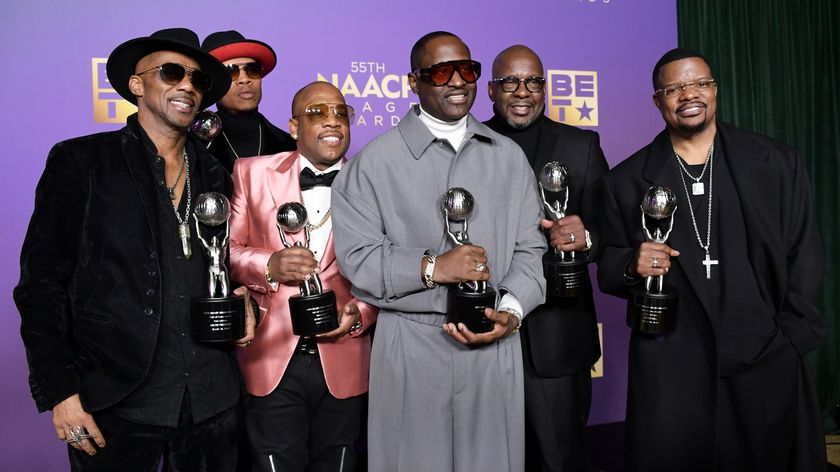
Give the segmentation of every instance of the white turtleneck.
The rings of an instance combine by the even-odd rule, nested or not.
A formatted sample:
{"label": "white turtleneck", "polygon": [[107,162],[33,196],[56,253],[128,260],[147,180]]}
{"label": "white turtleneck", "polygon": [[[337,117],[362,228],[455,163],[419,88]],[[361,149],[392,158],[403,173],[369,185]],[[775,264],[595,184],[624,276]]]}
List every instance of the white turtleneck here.
{"label": "white turtleneck", "polygon": [[420,104],[420,113],[419,118],[427,127],[434,136],[438,139],[447,140],[457,152],[465,137],[467,128],[467,115],[456,121],[452,122],[447,122],[439,119],[426,112]]}

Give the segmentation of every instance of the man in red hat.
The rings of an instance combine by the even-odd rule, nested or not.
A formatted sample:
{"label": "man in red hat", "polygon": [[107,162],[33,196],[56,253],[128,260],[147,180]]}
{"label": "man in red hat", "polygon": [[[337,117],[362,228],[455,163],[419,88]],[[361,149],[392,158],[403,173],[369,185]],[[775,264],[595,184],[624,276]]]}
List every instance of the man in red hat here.
{"label": "man in red hat", "polygon": [[238,32],[233,30],[213,33],[206,38],[202,44],[202,48],[222,62],[228,70],[232,82],[228,93],[217,102],[218,114],[222,122],[222,131],[213,141],[209,148],[211,153],[231,172],[235,161],[241,157],[271,155],[296,149],[295,141],[289,134],[270,123],[258,110],[262,95],[262,79],[274,69],[277,59],[274,50],[264,42],[248,39]]}
{"label": "man in red hat", "polygon": [[[222,98],[229,88],[229,74],[218,60],[200,49],[197,35],[189,30],[175,27],[128,41],[114,49],[107,62],[107,77],[116,91],[139,108],[121,130],[68,140],[53,146],[36,191],[35,206],[21,254],[21,279],[13,294],[21,316],[21,332],[29,363],[31,392],[40,411],[52,410],[56,436],[68,444],[72,471],[158,471],[163,457],[163,470],[186,470],[229,471],[237,461],[235,409],[240,393],[240,375],[231,344],[204,344],[191,339],[189,325],[191,297],[207,296],[207,263],[197,238],[188,228],[198,195],[207,192],[231,193],[228,174],[188,130],[197,112]],[[246,335],[234,344],[247,346],[253,337],[253,311],[248,307]],[[248,295],[244,286],[235,292]]]}

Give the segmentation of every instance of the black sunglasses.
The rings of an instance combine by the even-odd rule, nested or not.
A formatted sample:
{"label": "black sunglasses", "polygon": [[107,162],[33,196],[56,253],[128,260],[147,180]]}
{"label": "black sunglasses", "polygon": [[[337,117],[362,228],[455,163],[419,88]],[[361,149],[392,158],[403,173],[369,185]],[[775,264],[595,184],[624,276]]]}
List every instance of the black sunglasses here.
{"label": "black sunglasses", "polygon": [[231,64],[224,65],[230,74],[232,80],[235,81],[239,78],[240,72],[244,72],[249,79],[257,79],[261,78],[263,74],[262,67],[258,62],[247,62],[249,63]]}
{"label": "black sunglasses", "polygon": [[464,81],[469,84],[475,83],[480,76],[481,70],[481,63],[471,60],[456,60],[439,63],[426,68],[421,68],[413,71],[413,74],[421,79],[430,83],[434,86],[443,86],[448,84],[451,80],[456,70]]}
{"label": "black sunglasses", "polygon": [[165,63],[144,71],[136,73],[138,76],[155,70],[159,70],[160,79],[165,83],[169,85],[175,85],[181,82],[185,75],[189,75],[191,84],[196,91],[203,94],[210,90],[212,82],[209,76],[201,70],[176,63]]}

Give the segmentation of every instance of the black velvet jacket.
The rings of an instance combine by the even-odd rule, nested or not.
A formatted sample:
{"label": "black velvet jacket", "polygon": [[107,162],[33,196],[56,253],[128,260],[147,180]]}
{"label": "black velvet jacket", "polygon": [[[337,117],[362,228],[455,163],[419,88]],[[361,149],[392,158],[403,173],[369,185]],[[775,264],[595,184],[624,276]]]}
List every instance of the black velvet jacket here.
{"label": "black velvet jacket", "polygon": [[[97,411],[115,404],[138,386],[147,375],[157,343],[162,308],[158,234],[157,187],[166,183],[156,182],[150,171],[137,118],[134,114],[122,130],[81,137],[56,144],[49,154],[44,172],[36,190],[35,207],[21,252],[21,279],[14,291],[14,298],[21,315],[21,332],[28,358],[31,391],[39,411],[47,410],[75,393],[79,393],[86,411]],[[186,147],[197,168],[193,177],[200,180],[204,189],[230,195],[231,183],[227,173],[196,138],[190,135]]]}

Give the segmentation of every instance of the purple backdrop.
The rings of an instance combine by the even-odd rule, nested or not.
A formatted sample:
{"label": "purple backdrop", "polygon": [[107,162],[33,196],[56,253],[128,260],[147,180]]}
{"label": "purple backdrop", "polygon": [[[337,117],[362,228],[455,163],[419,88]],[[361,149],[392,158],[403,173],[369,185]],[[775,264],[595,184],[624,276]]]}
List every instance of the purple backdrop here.
{"label": "purple backdrop", "polygon": [[[33,206],[34,190],[50,146],[62,139],[119,128],[118,124],[97,122],[124,111],[98,72],[97,58],[104,58],[121,42],[167,27],[188,26],[202,37],[216,30],[237,29],[247,37],[271,43],[279,55],[278,68],[264,81],[261,111],[280,127],[286,128],[292,94],[305,83],[323,77],[341,87],[361,120],[353,128],[351,154],[402,116],[413,100],[403,83],[411,44],[424,33],[442,28],[460,35],[486,69],[473,112],[480,120],[490,117],[491,105],[484,91],[493,58],[503,48],[518,43],[529,45],[541,56],[551,79],[550,99],[554,115],[574,124],[591,125],[601,133],[603,148],[612,166],[646,143],[662,128],[661,119],[651,103],[650,71],[657,58],[677,43],[675,2],[671,0],[541,0],[529,7],[517,2],[475,1],[400,4],[386,1],[309,0],[301,3],[260,0],[239,3],[213,0],[170,2],[156,0],[123,3],[110,1],[64,2],[33,0],[26,2],[1,2],[0,50],[10,73],[0,95],[5,110],[0,135],[6,147],[1,202],[4,219],[0,306],[0,365],[2,418],[0,450],[4,470],[62,470],[67,468],[65,447],[55,439],[50,414],[38,415],[29,394],[24,350],[19,337],[19,317],[10,294],[19,277],[19,250]],[[595,379],[591,424],[621,421],[624,417],[627,372],[626,353],[628,332],[623,322],[623,302],[601,295],[597,301],[603,326],[604,356]]]}

